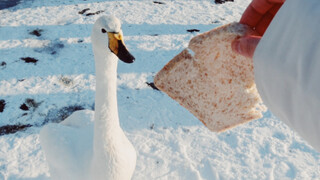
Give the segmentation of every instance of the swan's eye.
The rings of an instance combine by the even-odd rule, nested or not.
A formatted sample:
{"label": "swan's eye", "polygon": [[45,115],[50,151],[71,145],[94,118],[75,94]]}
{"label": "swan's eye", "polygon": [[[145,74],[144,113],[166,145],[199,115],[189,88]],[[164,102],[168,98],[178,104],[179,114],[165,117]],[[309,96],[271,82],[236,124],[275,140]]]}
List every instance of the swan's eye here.
{"label": "swan's eye", "polygon": [[102,28],[101,31],[102,33],[106,33],[107,31],[106,30]]}

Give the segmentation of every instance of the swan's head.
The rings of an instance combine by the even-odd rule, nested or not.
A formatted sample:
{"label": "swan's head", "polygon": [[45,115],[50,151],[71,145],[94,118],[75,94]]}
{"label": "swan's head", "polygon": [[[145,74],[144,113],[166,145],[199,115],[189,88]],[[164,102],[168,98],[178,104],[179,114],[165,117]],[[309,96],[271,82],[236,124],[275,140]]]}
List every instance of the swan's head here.
{"label": "swan's head", "polygon": [[116,55],[119,59],[126,63],[130,63],[134,62],[135,58],[130,54],[125,45],[123,40],[123,36],[121,28],[121,23],[119,19],[113,16],[103,16],[99,18],[98,18],[93,27],[91,38],[93,46],[93,48],[106,53],[112,53]]}

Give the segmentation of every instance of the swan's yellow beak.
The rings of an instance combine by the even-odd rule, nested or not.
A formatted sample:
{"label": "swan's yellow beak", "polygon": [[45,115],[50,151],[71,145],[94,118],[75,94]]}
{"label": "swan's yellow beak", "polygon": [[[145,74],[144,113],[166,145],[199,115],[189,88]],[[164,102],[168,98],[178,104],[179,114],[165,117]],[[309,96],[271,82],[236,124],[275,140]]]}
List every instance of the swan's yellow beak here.
{"label": "swan's yellow beak", "polygon": [[134,62],[135,58],[130,54],[125,45],[123,41],[122,35],[120,33],[108,32],[109,44],[109,49],[121,60],[126,63],[130,63]]}

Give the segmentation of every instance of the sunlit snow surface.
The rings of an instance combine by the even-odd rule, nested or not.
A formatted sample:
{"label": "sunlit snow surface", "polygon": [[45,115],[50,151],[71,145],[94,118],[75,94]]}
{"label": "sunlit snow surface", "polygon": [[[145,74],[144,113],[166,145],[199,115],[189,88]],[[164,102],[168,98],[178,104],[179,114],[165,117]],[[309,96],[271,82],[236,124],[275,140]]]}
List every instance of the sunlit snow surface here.
{"label": "sunlit snow surface", "polygon": [[93,55],[89,38],[93,22],[102,14],[113,14],[122,20],[125,43],[136,58],[136,62],[132,64],[119,63],[118,72],[118,100],[120,121],[123,128],[136,149],[138,154],[137,165],[133,179],[139,180],[160,179],[209,179],[320,179],[320,155],[294,132],[276,118],[269,112],[262,118],[220,134],[212,133],[187,111],[164,94],[151,88],[147,83],[153,82],[153,77],[163,66],[186,46],[191,38],[200,32],[186,32],[190,29],[198,29],[201,33],[221,25],[238,20],[250,0],[244,0],[217,5],[212,1],[181,1],[177,0],[165,1],[115,1],[81,0],[72,1],[56,0],[24,0],[16,6],[0,10],[0,111],[0,127],[21,124],[34,126],[18,133],[0,136],[0,180],[35,180],[50,179],[50,174],[39,141],[39,132],[43,124],[50,122],[59,122],[73,111],[81,109],[92,109],[94,105],[95,81]]}

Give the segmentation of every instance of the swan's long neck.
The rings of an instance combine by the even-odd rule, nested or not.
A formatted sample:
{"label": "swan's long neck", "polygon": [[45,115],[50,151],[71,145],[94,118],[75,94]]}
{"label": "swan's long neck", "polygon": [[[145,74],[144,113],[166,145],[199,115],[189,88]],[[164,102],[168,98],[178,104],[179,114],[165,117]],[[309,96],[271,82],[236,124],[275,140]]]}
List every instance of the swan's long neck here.
{"label": "swan's long neck", "polygon": [[116,84],[117,76],[117,57],[111,53],[107,54],[105,49],[104,51],[100,50],[101,51],[94,51],[96,62],[95,61],[96,71],[96,86],[95,109],[94,136],[93,149],[92,169],[93,179],[100,179],[99,176],[103,174],[104,179],[106,178],[105,174],[109,174],[113,171],[108,164],[112,164],[115,145],[122,133],[119,122],[117,102],[117,82]]}
{"label": "swan's long neck", "polygon": [[117,62],[118,62],[117,58],[114,54],[108,53],[107,54],[105,49],[104,51],[98,51],[94,52],[96,61],[95,63],[96,73],[96,85],[95,108],[95,118],[94,129],[95,135],[94,134],[95,141],[93,142],[98,144],[93,145],[96,147],[103,144],[106,139],[111,134],[116,130],[120,128],[119,122],[117,100]]}

